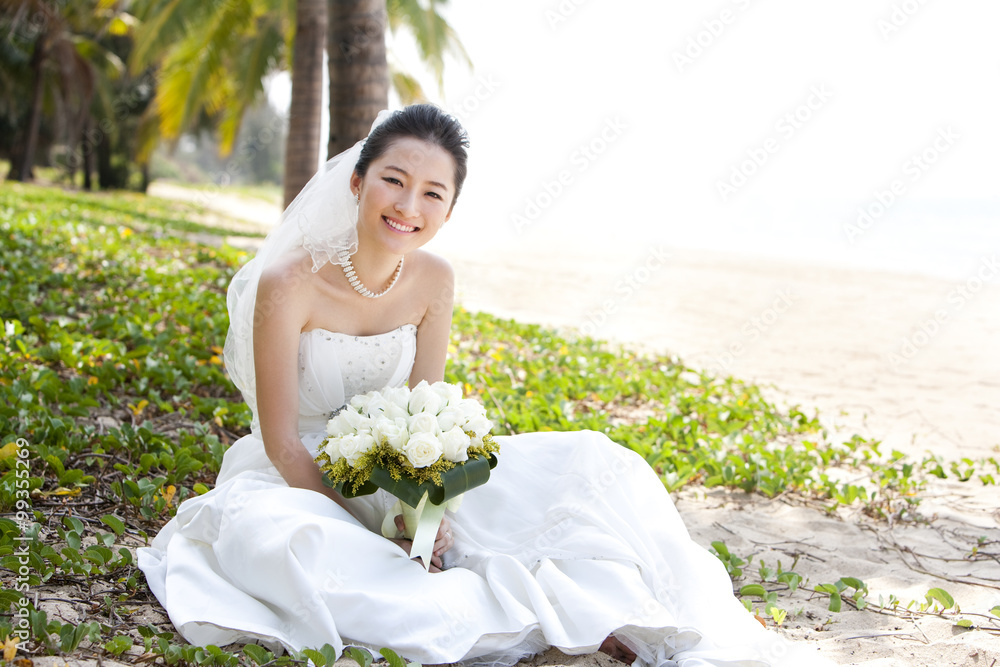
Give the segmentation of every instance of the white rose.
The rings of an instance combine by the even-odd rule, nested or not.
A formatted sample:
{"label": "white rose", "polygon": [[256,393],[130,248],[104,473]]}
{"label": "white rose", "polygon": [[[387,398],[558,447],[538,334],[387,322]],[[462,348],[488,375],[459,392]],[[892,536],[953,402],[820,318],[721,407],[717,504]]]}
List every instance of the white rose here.
{"label": "white rose", "polygon": [[441,381],[431,385],[432,389],[443,399],[446,405],[451,405],[456,403],[462,399],[462,389],[457,385]]}
{"label": "white rose", "polygon": [[345,406],[333,419],[341,418],[346,425],[348,433],[356,430],[357,425],[362,415],[355,409],[349,406]]}
{"label": "white rose", "polygon": [[447,406],[437,416],[439,426],[442,432],[448,431],[453,427],[457,425],[461,426],[467,421],[461,410],[455,406]]}
{"label": "white rose", "polygon": [[383,418],[377,421],[373,429],[373,433],[377,440],[385,439],[388,445],[398,452],[402,452],[405,445],[409,437],[406,420],[402,418],[391,420]]}
{"label": "white rose", "polygon": [[456,403],[456,407],[460,410],[466,421],[471,420],[476,417],[485,415],[485,411],[482,405],[475,399],[462,399]]}
{"label": "white rose", "polygon": [[354,428],[348,420],[343,410],[328,421],[326,431],[329,436],[338,437],[354,432]]}
{"label": "white rose", "polygon": [[424,433],[434,436],[440,435],[441,430],[437,418],[432,414],[428,413],[420,413],[410,417],[408,421],[408,430],[411,434]]}
{"label": "white rose", "polygon": [[483,415],[479,415],[470,420],[465,426],[465,430],[475,433],[477,438],[481,439],[490,432],[493,426],[492,422]]}
{"label": "white rose", "polygon": [[408,409],[410,393],[406,387],[388,387],[382,390],[382,395],[386,402],[401,409],[404,413],[408,414]]}
{"label": "white rose", "polygon": [[411,465],[415,468],[420,468],[429,466],[435,463],[440,457],[443,451],[441,444],[436,436],[426,433],[415,433],[410,436],[404,448],[404,453]]}
{"label": "white rose", "polygon": [[361,455],[365,453],[368,449],[362,436],[352,434],[346,435],[340,438],[339,447],[341,455],[345,458],[348,464],[353,467],[357,462]]}
{"label": "white rose", "polygon": [[385,406],[384,416],[392,420],[403,418],[404,422],[409,416],[408,408],[406,406],[406,402],[404,402],[404,406],[400,406],[394,402],[387,402]]}
{"label": "white rose", "polygon": [[341,438],[337,437],[329,439],[323,449],[329,458],[330,462],[334,463],[341,458],[343,458],[340,448],[340,442]]}
{"label": "white rose", "polygon": [[353,396],[347,404],[357,412],[363,411],[370,398],[370,394],[359,394]]}
{"label": "white rose", "polygon": [[458,426],[454,426],[442,434],[440,438],[443,450],[443,454],[446,459],[453,462],[465,462],[468,458],[468,454],[467,450],[471,442],[470,437]]}
{"label": "white rose", "polygon": [[340,414],[344,415],[346,421],[356,433],[365,433],[370,432],[374,421],[369,417],[354,411],[353,409],[345,408]]}
{"label": "white rose", "polygon": [[379,396],[373,396],[367,403],[364,409],[364,413],[369,417],[376,420],[381,417],[385,416],[389,405],[383,397]]}
{"label": "white rose", "polygon": [[421,381],[410,393],[409,404],[409,413],[415,415],[422,412],[426,412],[432,415],[438,414],[445,405],[445,400],[429,385],[425,381]]}

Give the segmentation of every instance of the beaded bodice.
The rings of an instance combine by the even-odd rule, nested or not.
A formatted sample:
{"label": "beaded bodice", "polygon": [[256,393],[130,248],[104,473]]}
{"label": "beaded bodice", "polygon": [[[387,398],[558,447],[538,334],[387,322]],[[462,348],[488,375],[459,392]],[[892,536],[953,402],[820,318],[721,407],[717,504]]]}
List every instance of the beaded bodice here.
{"label": "beaded bodice", "polygon": [[402,386],[408,378],[414,362],[416,346],[416,325],[408,324],[389,332],[367,336],[353,336],[317,329],[301,334],[299,349],[299,399],[300,431],[322,430],[330,414],[345,404],[352,396],[388,386]]}

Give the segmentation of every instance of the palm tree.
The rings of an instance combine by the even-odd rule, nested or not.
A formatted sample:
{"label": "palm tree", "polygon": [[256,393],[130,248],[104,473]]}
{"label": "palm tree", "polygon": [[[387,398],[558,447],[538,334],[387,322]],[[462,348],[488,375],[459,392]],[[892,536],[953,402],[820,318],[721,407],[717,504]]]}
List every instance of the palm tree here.
{"label": "palm tree", "polygon": [[289,123],[296,131],[290,131],[285,149],[284,204],[287,207],[316,171],[321,129],[321,114],[323,74],[323,52],[327,29],[327,13],[326,0],[298,0],[296,11],[296,31],[292,69],[292,93]]}
{"label": "palm tree", "polygon": [[220,132],[220,148],[225,155],[233,149],[243,115],[263,96],[263,79],[272,70],[284,65],[294,37],[295,0],[242,0],[230,2],[205,2],[201,0],[135,0],[135,14],[140,23],[135,35],[136,47],[128,60],[133,75],[149,67],[158,67],[158,84],[154,101],[146,121],[154,125],[157,131],[149,133],[141,148],[143,156],[150,153],[160,138],[175,143],[184,132],[204,125],[209,118]]}
{"label": "palm tree", "polygon": [[12,36],[17,34],[32,52],[20,78],[15,72],[8,72],[6,76],[26,83],[22,74],[27,73],[30,89],[26,123],[20,127],[23,131],[12,146],[12,164],[8,177],[12,180],[31,181],[46,97],[50,105],[59,109],[50,115],[69,129],[69,135],[78,135],[75,128],[82,128],[93,95],[95,74],[92,64],[79,53],[78,43],[84,40],[75,32],[71,14],[67,16],[62,8],[42,0],[26,1],[2,0],[0,6],[10,18],[7,28]]}
{"label": "palm tree", "polygon": [[329,26],[327,43],[330,101],[330,127],[328,147],[328,158],[348,148],[365,135],[378,112],[388,106],[389,75],[385,41],[386,11],[386,0],[329,0]]}
{"label": "palm tree", "polygon": [[0,52],[0,76],[7,92],[0,106],[0,122],[10,128],[13,139],[8,147],[12,162],[11,179],[30,180],[37,153],[58,146],[71,183],[79,166],[84,165],[84,184],[89,190],[91,173],[96,166],[102,187],[124,187],[128,181],[135,110],[142,107],[148,92],[141,92],[142,85],[125,77],[122,56],[130,48],[133,17],[121,9],[121,3],[96,0],[70,2],[66,0],[0,0],[0,32],[7,34]]}
{"label": "palm tree", "polygon": [[365,136],[378,112],[388,107],[388,89],[390,81],[405,104],[427,99],[415,77],[388,62],[385,46],[386,18],[391,32],[409,31],[414,37],[420,57],[434,72],[439,87],[443,87],[444,56],[449,53],[471,67],[471,62],[455,31],[439,13],[439,8],[447,5],[448,0],[418,0],[329,0],[329,27],[327,44],[330,98],[330,129],[328,147],[328,158],[344,150]]}
{"label": "palm tree", "polygon": [[[134,72],[160,62],[160,82],[147,121],[158,128],[143,145],[143,156],[152,150],[158,137],[175,142],[182,133],[210,119],[219,125],[222,152],[231,151],[245,111],[263,96],[263,79],[270,71],[287,67],[296,30],[310,30],[320,19],[313,0],[301,0],[306,8],[297,8],[294,0],[244,0],[218,3],[201,0],[134,0],[134,12],[141,22],[130,64]],[[339,87],[337,113],[331,116],[331,134],[350,144],[365,134],[377,111],[387,106],[388,72],[384,44],[386,0],[330,0],[328,8],[328,32],[336,32],[340,39],[327,37],[329,56],[334,56],[331,41],[370,49],[374,56],[367,74],[356,68],[350,76],[368,77],[370,88],[356,88],[350,93],[368,99],[363,110]],[[309,92],[296,91],[296,75],[293,70],[293,97],[286,163],[292,166],[286,177],[286,199],[291,197],[317,168],[318,150],[308,148],[319,142],[309,138],[322,113],[312,83],[304,84]],[[464,54],[453,31],[442,21],[429,18],[444,1],[431,1],[429,9],[417,11],[418,0],[389,0],[389,26],[410,26],[422,51],[440,76],[441,59],[429,54],[442,47]],[[306,64],[293,63],[293,69],[313,68],[320,73],[312,47],[301,51]],[[392,75],[397,86],[407,86],[406,75]],[[411,76],[408,91],[403,89],[403,100],[409,100],[413,90]],[[435,37],[420,38],[429,28],[436,28]],[[356,119],[354,126],[342,123],[345,115]],[[314,83],[316,73],[305,78]],[[355,66],[362,59],[353,57]]]}

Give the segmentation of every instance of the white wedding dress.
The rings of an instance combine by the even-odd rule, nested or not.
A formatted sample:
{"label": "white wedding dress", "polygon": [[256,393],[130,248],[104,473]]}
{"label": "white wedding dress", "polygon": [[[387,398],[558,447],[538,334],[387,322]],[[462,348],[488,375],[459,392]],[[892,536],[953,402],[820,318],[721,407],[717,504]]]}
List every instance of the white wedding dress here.
{"label": "white wedding dress", "polygon": [[[457,662],[508,665],[553,645],[568,654],[593,653],[612,632],[636,651],[642,665],[825,665],[819,656],[764,629],[733,596],[730,581],[719,559],[692,542],[662,483],[638,455],[594,432],[536,433],[500,438],[499,462],[488,483],[467,493],[459,511],[451,516],[455,546],[444,556],[445,572],[429,574],[379,531],[395,499],[382,492],[348,501],[358,519],[321,494],[288,487],[269,461],[257,433],[243,437],[228,450],[214,490],[184,502],[148,548],[139,549],[139,566],[178,630],[190,643],[223,645],[249,641],[290,648],[355,645],[392,648],[403,657],[428,664]],[[317,330],[300,335],[300,430],[304,444],[315,453],[330,413],[358,393],[406,382],[414,359],[417,327],[409,324],[386,334],[357,337]]]}

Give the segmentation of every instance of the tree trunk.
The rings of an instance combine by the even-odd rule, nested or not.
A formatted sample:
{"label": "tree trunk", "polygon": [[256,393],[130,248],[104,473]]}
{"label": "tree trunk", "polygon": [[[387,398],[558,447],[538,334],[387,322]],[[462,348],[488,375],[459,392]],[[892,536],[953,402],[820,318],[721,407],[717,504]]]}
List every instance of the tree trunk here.
{"label": "tree trunk", "polygon": [[81,147],[83,178],[83,190],[90,192],[93,188],[92,177],[95,167],[95,151],[96,147],[91,139],[92,119],[88,114],[84,122],[84,130],[81,139]]}
{"label": "tree trunk", "polygon": [[284,204],[286,208],[317,170],[321,127],[324,41],[327,27],[326,0],[298,0],[296,11],[296,26],[292,70],[292,90],[289,120],[289,132],[285,149]]}
{"label": "tree trunk", "polygon": [[327,45],[330,86],[330,131],[328,147],[328,158],[333,157],[366,136],[378,112],[388,107],[389,78],[385,44],[386,12],[386,0],[329,0],[329,25]]}
{"label": "tree trunk", "polygon": [[24,138],[23,151],[20,155],[20,160],[13,163],[9,176],[10,180],[26,182],[32,180],[32,173],[41,117],[43,88],[43,68],[47,46],[47,35],[43,33],[38,36],[32,56],[31,67],[34,79],[33,99],[32,100],[27,132]]}

